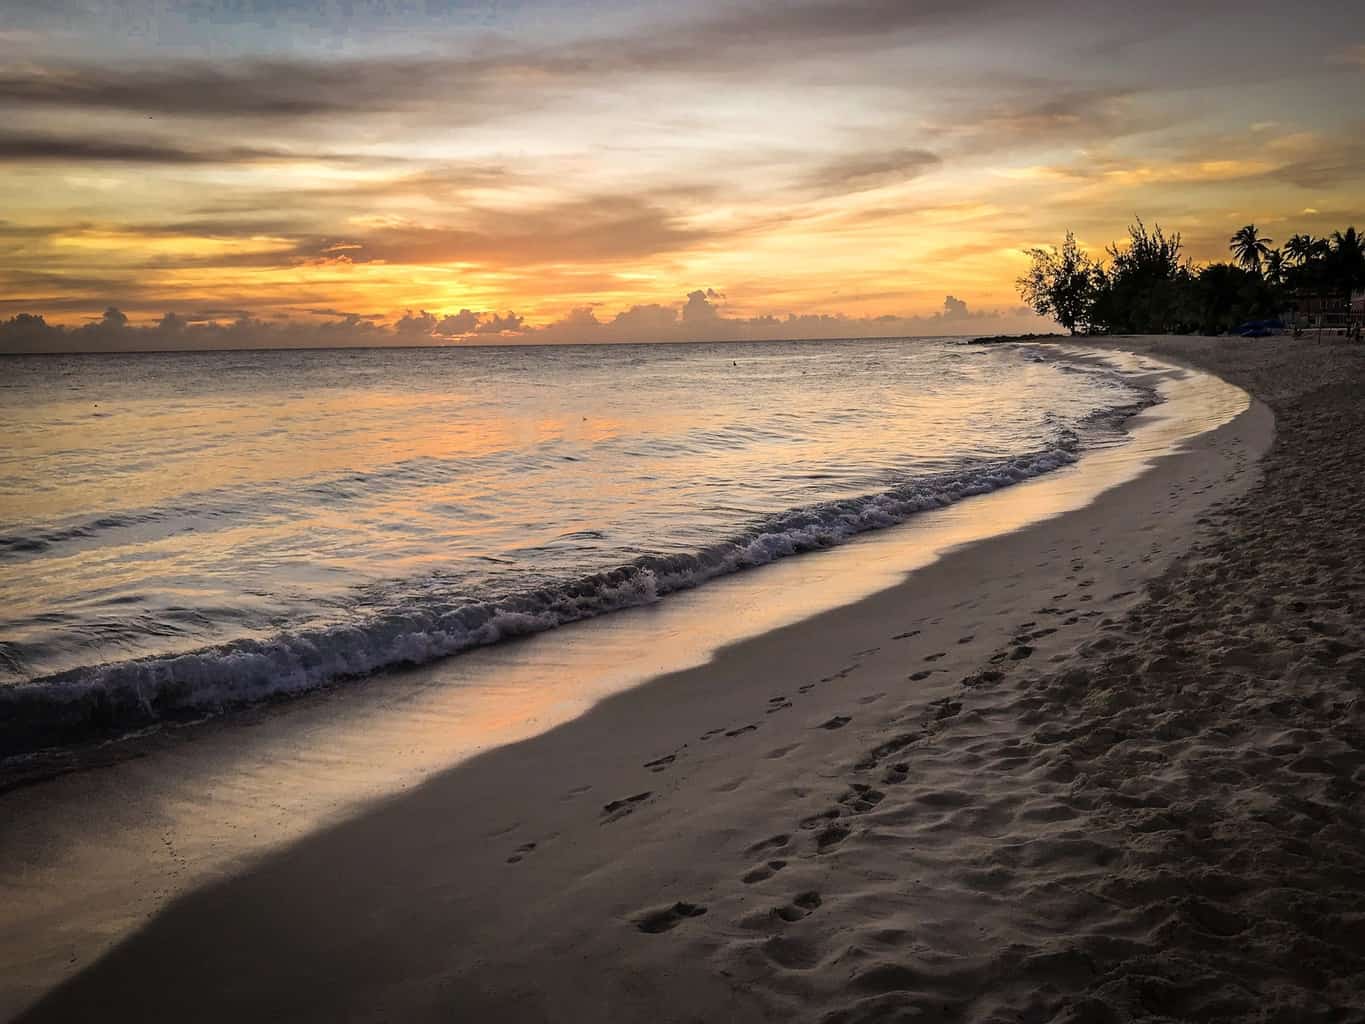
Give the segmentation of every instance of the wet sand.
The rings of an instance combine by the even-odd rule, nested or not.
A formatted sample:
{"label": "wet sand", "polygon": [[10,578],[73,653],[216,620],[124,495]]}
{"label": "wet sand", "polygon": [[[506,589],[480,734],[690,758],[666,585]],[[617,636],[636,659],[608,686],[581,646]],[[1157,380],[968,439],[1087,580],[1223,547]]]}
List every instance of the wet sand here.
{"label": "wet sand", "polygon": [[1119,342],[1206,367],[1264,399],[1244,414],[1084,508],[947,554],[895,588],[724,649],[710,661],[616,695],[551,731],[483,754],[172,902],[138,932],[45,997],[19,1019],[674,1020],[1126,1019],[1142,1016],[1341,1020],[1360,1013],[1365,881],[1360,792],[1365,754],[1359,602],[1365,580],[1359,462],[1365,365],[1357,349],[1307,343],[1143,339]]}

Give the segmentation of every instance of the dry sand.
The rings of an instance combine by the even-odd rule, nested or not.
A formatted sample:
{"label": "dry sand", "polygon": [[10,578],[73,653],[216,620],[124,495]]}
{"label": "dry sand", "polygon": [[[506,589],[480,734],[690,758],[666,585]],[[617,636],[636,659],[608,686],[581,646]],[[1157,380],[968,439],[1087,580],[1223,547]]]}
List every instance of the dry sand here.
{"label": "dry sand", "polygon": [[1275,412],[1274,448],[1270,415],[1262,404],[1084,509],[953,553],[886,593],[727,649],[710,663],[621,694],[551,733],[491,752],[174,903],[141,931],[43,999],[20,1019],[668,1021],[771,1020],[1365,1020],[1364,631],[1364,360],[1360,349],[1312,342],[1146,339],[1123,343],[1206,367],[1263,399]]}

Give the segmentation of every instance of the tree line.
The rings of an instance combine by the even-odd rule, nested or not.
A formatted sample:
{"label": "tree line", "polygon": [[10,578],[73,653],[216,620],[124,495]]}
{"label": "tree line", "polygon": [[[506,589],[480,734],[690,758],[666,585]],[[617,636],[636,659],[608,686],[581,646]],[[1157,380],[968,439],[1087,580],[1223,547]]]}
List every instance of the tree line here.
{"label": "tree line", "polygon": [[1158,224],[1149,230],[1140,218],[1128,230],[1128,241],[1106,247],[1107,260],[1093,257],[1079,246],[1069,231],[1061,247],[1030,248],[1031,270],[1016,281],[1020,295],[1037,314],[1053,318],[1071,333],[1200,333],[1212,335],[1233,331],[1249,321],[1270,320],[1299,304],[1314,304],[1318,309],[1347,306],[1352,291],[1365,287],[1365,248],[1354,226],[1323,239],[1296,233],[1279,249],[1251,223],[1240,229],[1228,239],[1232,260],[1199,267],[1182,255],[1181,234],[1166,235]]}

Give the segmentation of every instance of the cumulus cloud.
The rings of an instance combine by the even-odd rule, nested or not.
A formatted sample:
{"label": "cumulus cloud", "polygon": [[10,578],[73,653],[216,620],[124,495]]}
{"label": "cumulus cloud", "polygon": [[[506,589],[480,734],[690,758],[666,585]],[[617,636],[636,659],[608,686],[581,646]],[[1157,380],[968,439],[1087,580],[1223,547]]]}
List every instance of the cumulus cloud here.
{"label": "cumulus cloud", "polygon": [[437,325],[434,332],[445,337],[468,334],[475,331],[479,327],[480,315],[466,308],[462,308],[458,313],[444,316]]}
{"label": "cumulus cloud", "polygon": [[708,324],[713,323],[720,319],[721,315],[716,302],[724,298],[719,293],[709,288],[704,290],[696,290],[688,294],[687,299],[681,311],[681,321],[687,325]]}
{"label": "cumulus cloud", "polygon": [[964,300],[959,299],[952,295],[946,295],[944,301],[944,309],[941,315],[946,320],[966,319],[970,317],[967,304]]}
{"label": "cumulus cloud", "polygon": [[524,318],[509,310],[505,315],[489,314],[479,314],[483,318],[474,329],[476,333],[487,334],[494,334],[520,331],[524,323]]}
{"label": "cumulus cloud", "polygon": [[394,333],[401,338],[416,336],[428,336],[434,334],[440,321],[436,316],[423,310],[416,314],[409,310],[393,325]]}
{"label": "cumulus cloud", "polygon": [[169,312],[153,324],[137,326],[117,307],[109,307],[100,318],[76,327],[48,324],[42,315],[22,313],[8,320],[0,320],[0,353],[35,353],[160,351],[310,347],[357,347],[401,343],[402,336],[394,329],[354,315],[331,321],[262,320],[243,313],[230,320],[202,319]]}
{"label": "cumulus cloud", "polygon": [[508,343],[561,343],[584,344],[706,341],[742,341],[949,335],[987,325],[994,331],[1037,329],[1042,322],[1023,309],[972,313],[964,300],[947,295],[942,312],[925,316],[854,317],[838,314],[799,313],[746,317],[725,315],[723,294],[709,288],[693,290],[680,305],[637,304],[603,320],[591,306],[577,307],[560,319],[543,325],[530,325],[520,314],[463,309],[450,314],[408,310],[389,324],[351,312],[329,320],[265,320],[244,311],[219,311],[231,315],[218,318],[203,310],[187,316],[170,311],[153,324],[135,326],[119,308],[111,306],[97,319],[75,327],[49,324],[43,316],[24,313],[0,322],[0,353],[89,352],[295,347],[338,347],[400,345],[434,345],[493,339]]}
{"label": "cumulus cloud", "polygon": [[1026,309],[980,312],[970,312],[965,301],[950,295],[945,298],[943,312],[924,316],[895,316],[860,317],[814,313],[742,317],[725,315],[723,294],[709,288],[691,291],[679,307],[645,303],[628,308],[609,319],[600,319],[591,307],[576,308],[561,320],[524,331],[523,340],[580,343],[791,340],[829,338],[924,336],[962,333],[988,323],[992,331],[1037,330],[1042,322]]}

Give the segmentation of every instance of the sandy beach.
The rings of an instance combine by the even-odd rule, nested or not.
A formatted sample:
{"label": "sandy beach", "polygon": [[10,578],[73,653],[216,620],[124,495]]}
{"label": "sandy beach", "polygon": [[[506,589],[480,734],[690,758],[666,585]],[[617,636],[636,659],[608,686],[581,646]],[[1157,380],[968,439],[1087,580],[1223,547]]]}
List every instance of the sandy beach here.
{"label": "sandy beach", "polygon": [[[176,897],[94,962],[73,964],[50,991],[50,951],[24,959],[25,933],[11,928],[0,945],[10,976],[0,1011],[23,1021],[123,1020],[888,1021],[1365,1020],[1365,652],[1362,647],[1365,540],[1360,455],[1365,449],[1365,358],[1360,347],[1319,341],[1144,338],[1112,340],[1113,346],[1206,369],[1255,397],[1247,411],[1082,508],[950,552],[889,589],[729,646],[709,660],[622,691],[548,731],[491,750]],[[31,800],[40,783],[2,798]],[[37,872],[11,874],[15,892]]]}

